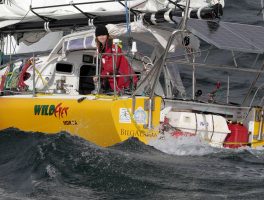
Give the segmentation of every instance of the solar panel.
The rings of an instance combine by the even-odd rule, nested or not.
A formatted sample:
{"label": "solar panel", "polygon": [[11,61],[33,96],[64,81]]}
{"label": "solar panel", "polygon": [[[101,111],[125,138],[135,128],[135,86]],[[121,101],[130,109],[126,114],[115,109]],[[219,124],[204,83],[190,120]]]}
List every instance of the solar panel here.
{"label": "solar panel", "polygon": [[[226,22],[222,22],[208,21],[196,19],[188,19],[187,24],[187,29],[195,35],[205,41],[215,46],[220,49],[230,50],[251,53],[264,53],[264,27],[249,25],[232,23]],[[178,22],[182,19],[178,17],[173,18]]]}
{"label": "solar panel", "polygon": [[257,47],[260,48],[264,53],[264,27],[258,26],[241,24],[231,23],[222,22],[230,31],[235,32],[246,40],[247,40],[252,43]]}

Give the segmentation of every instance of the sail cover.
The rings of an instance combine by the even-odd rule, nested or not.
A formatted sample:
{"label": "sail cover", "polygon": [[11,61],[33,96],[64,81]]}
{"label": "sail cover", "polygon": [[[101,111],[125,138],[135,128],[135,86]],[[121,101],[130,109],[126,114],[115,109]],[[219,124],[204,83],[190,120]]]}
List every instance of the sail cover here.
{"label": "sail cover", "polygon": [[[57,1],[51,0],[23,0],[22,4],[20,0],[13,0],[9,2],[11,3],[0,4],[0,28],[9,25],[14,24],[20,22],[18,21],[24,22],[42,20],[34,13],[36,13],[40,16],[45,16],[48,20],[48,18],[53,19],[78,18],[83,15],[80,11],[85,13],[89,13],[91,15],[107,15],[111,14],[125,13],[126,9],[125,4],[129,8],[140,9],[138,10],[156,11],[159,9],[165,8],[163,4],[165,0],[158,0],[156,4],[156,0],[129,0],[125,1],[107,0],[74,0],[76,1],[62,0]],[[147,2],[155,2],[153,3],[144,4]],[[85,17],[85,15],[82,16]]]}
{"label": "sail cover", "polygon": [[[169,1],[165,0],[73,0],[56,0],[58,1],[50,0],[23,0],[23,4],[20,0],[8,0],[1,4],[0,5],[0,29],[9,25],[20,23],[40,21],[50,21],[68,19],[87,18],[91,19],[95,16],[106,16],[122,14],[127,14],[129,8],[132,13],[134,10],[138,13],[147,13],[156,12],[164,9],[177,8],[174,3],[184,6],[187,2],[184,0],[173,0]],[[222,7],[224,6],[224,0],[197,0],[195,1],[191,1],[191,9],[196,9],[200,8],[199,13],[203,7],[210,6],[221,3]]]}

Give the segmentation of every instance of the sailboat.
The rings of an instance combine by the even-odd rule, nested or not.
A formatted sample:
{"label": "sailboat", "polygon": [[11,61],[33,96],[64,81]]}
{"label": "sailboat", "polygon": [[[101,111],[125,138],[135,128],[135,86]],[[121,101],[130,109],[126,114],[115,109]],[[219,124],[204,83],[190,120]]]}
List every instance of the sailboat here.
{"label": "sailboat", "polygon": [[[31,58],[12,62],[0,68],[1,81],[0,112],[0,130],[12,127],[26,131],[41,132],[49,134],[55,134],[62,131],[81,137],[98,145],[106,147],[126,140],[131,137],[136,137],[141,141],[147,144],[154,140],[165,140],[167,134],[173,137],[190,137],[197,135],[213,147],[220,147],[237,148],[243,146],[248,146],[255,148],[263,145],[264,122],[263,105],[253,107],[252,102],[246,107],[250,92],[242,105],[233,105],[228,101],[229,85],[227,89],[227,100],[226,104],[218,103],[215,98],[219,85],[212,91],[206,101],[200,101],[201,91],[196,90],[196,68],[201,67],[213,67],[217,69],[247,71],[258,74],[263,73],[263,68],[258,70],[227,66],[218,66],[206,63],[210,56],[209,50],[201,64],[200,40],[222,50],[226,50],[232,54],[238,51],[257,54],[264,54],[264,44],[257,42],[259,37],[264,33],[263,27],[229,23],[219,21],[224,5],[223,1],[208,1],[202,0],[192,4],[190,0],[184,1],[171,1],[167,2],[150,0],[126,1],[91,1],[65,2],[60,5],[51,4],[32,6],[29,2],[19,9],[15,9],[19,4],[14,1],[10,4],[4,4],[6,18],[1,15],[0,30],[2,37],[12,34],[18,43],[33,37],[37,41],[45,35],[53,31],[62,31],[70,33],[62,37],[49,54],[32,54]],[[126,54],[140,80],[136,88],[129,91],[118,92],[114,90],[106,94],[100,90],[100,84],[92,82],[95,75],[100,79],[100,55],[96,53],[94,27],[99,24],[105,24],[110,34],[114,37],[129,35],[131,45]],[[186,96],[186,92],[179,75],[176,65],[192,66],[192,94],[190,100]],[[136,41],[151,46],[151,55],[141,55],[137,50]],[[120,45],[120,40],[116,40],[115,45]],[[121,76],[113,73],[113,78]],[[238,63],[233,56],[235,65]],[[252,34],[245,34],[250,30]]]}

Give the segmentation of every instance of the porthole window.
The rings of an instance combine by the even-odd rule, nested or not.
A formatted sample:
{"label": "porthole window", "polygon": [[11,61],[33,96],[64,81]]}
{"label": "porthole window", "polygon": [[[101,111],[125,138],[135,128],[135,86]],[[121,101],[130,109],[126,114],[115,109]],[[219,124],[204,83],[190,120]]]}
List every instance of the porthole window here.
{"label": "porthole window", "polygon": [[56,68],[56,72],[68,73],[72,73],[73,69],[73,65],[72,64],[62,63],[57,63]]}

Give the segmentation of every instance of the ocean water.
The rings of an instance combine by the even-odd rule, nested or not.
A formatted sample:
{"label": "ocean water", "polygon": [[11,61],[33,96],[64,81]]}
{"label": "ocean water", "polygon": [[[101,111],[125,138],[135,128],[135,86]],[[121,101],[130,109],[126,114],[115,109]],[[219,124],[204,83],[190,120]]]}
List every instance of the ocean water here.
{"label": "ocean water", "polygon": [[[195,136],[194,138],[177,140],[173,137],[163,141],[152,141],[150,145],[146,145],[134,138],[108,148],[102,148],[82,139],[63,132],[55,135],[46,135],[42,133],[28,133],[15,129],[8,129],[0,132],[0,199],[7,200],[33,200],[37,199],[68,200],[80,200],[89,199],[93,200],[110,199],[187,199],[263,199],[264,187],[264,148],[253,150],[248,148],[236,149],[222,149],[212,148]],[[260,0],[227,0],[224,16],[222,20],[227,21],[251,24],[263,25],[262,16],[257,16],[260,6]],[[233,78],[233,84],[231,85],[233,101],[240,101],[246,92],[242,87],[248,86],[242,74]],[[199,87],[205,88],[209,91],[219,76],[209,71],[201,72],[205,76],[199,79]],[[183,71],[184,81],[188,82],[188,73]],[[224,59],[223,55],[215,53],[219,59]],[[246,62],[254,57],[246,57]]]}
{"label": "ocean water", "polygon": [[65,133],[49,136],[39,133],[25,133],[13,128],[0,132],[0,195],[1,199],[131,199],[263,199],[264,177],[264,150],[241,149],[237,150],[212,148],[195,138],[187,141],[166,141],[162,144],[153,140],[152,146],[148,146],[133,138],[109,148],[102,148],[81,139]]}

